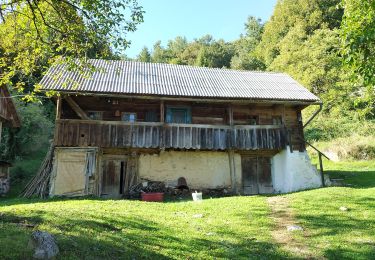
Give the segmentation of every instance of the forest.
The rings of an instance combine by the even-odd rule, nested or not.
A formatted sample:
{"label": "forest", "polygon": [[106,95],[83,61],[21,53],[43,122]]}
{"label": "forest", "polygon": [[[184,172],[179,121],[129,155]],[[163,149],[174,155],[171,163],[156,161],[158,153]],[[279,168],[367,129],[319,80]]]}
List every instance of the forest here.
{"label": "forest", "polygon": [[[375,3],[371,1],[347,0],[279,0],[269,21],[263,21],[249,14],[248,20],[238,26],[244,26],[244,33],[231,43],[208,35],[189,41],[183,35],[170,40],[165,47],[158,40],[151,49],[144,48],[135,59],[144,62],[168,63],[230,69],[284,72],[291,76],[323,100],[323,110],[306,130],[305,134],[308,141],[312,142],[326,151],[334,151],[343,159],[375,159]],[[1,158],[16,161],[13,171],[16,182],[24,183],[37,169],[48,147],[53,134],[55,107],[49,98],[53,93],[42,94],[38,91],[39,87],[38,83],[50,65],[62,58],[69,61],[77,58],[130,59],[122,53],[129,43],[121,30],[132,33],[147,14],[135,1],[110,1],[106,4],[87,6],[79,10],[66,8],[63,3],[30,1],[28,5],[18,6],[17,12],[6,11],[0,12],[2,19],[0,26],[0,84],[6,84],[12,90],[22,121],[22,127],[18,129],[5,129],[2,138],[0,153]],[[92,14],[92,18],[83,19],[78,13],[85,13],[85,8]],[[129,20],[118,10],[119,6],[129,10]],[[306,118],[315,111],[306,109],[304,116]],[[126,21],[121,28],[116,21]]]}

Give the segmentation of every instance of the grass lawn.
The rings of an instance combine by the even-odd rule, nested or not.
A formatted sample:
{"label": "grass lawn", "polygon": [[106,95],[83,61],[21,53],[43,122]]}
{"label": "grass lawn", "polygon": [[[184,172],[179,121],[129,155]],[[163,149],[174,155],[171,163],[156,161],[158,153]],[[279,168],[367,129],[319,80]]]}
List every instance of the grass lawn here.
{"label": "grass lawn", "polygon": [[77,200],[48,201],[42,202],[19,200],[6,201],[1,203],[0,242],[2,246],[0,253],[0,258],[23,259],[30,255],[25,246],[32,229],[23,227],[16,223],[33,223],[38,225],[38,229],[46,230],[56,235],[61,252],[60,259],[98,259],[135,258],[140,259],[171,258],[175,259],[188,258],[200,259],[221,258],[277,258],[289,256],[273,243],[270,234],[272,223],[271,219],[267,217],[269,213],[264,197],[237,197],[214,199],[208,199],[201,203],[186,202],[150,203],[136,201],[116,200],[97,200],[93,199]]}
{"label": "grass lawn", "polygon": [[[258,259],[302,258],[297,252],[290,252],[276,242],[272,235],[275,225],[267,196],[260,196],[205,199],[202,204],[189,201],[180,201],[161,203],[149,203],[137,201],[85,199],[57,200],[48,200],[0,199],[0,259],[28,259],[32,253],[26,247],[29,236],[34,229],[49,231],[56,236],[60,250],[59,259],[158,259],[162,258],[179,259]],[[305,230],[303,234],[297,232],[292,235],[294,239],[307,246],[316,258],[341,259],[375,259],[375,160],[366,162],[328,163],[326,169],[353,185],[349,187],[332,187],[300,192],[284,195],[290,204],[296,224],[301,225]],[[339,211],[340,206],[348,207],[350,211]],[[37,225],[33,228],[25,227],[25,223]]]}
{"label": "grass lawn", "polygon": [[[324,161],[324,166],[327,173],[332,177],[343,179],[345,184],[349,187],[332,187],[295,193],[287,195],[291,202],[292,208],[296,218],[302,226],[308,230],[308,238],[304,238],[308,246],[317,252],[317,257],[325,257],[331,259],[375,259],[375,160],[370,161],[348,161],[340,162]],[[342,211],[338,209],[341,207],[347,207],[349,211]]]}

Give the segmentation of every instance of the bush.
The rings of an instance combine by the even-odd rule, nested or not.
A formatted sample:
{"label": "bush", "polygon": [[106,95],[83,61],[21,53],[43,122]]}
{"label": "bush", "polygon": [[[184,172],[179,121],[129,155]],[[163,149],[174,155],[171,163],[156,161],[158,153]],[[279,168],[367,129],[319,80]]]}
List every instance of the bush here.
{"label": "bush", "polygon": [[45,106],[35,103],[24,103],[19,100],[16,104],[18,113],[21,119],[21,127],[18,129],[13,129],[5,128],[2,141],[0,147],[0,158],[12,161],[17,157],[23,157],[43,150],[44,152],[49,145],[49,142],[52,136],[54,125],[53,121],[49,118],[50,116]]}
{"label": "bush", "polygon": [[350,157],[357,160],[368,160],[375,159],[375,145],[363,144],[359,144],[361,145],[354,146],[352,150],[348,151],[348,157]]}
{"label": "bush", "polygon": [[[323,141],[315,142],[314,145],[323,152],[332,157],[331,159],[346,160],[370,160],[375,159],[375,136],[360,136],[355,134],[344,138],[338,138],[334,140],[328,141]],[[316,155],[315,151],[309,149],[312,154]]]}
{"label": "bush", "polygon": [[353,135],[366,136],[375,137],[375,120],[361,120],[349,118],[335,118],[323,115],[318,117],[307,126],[305,130],[305,137],[307,141],[328,141],[333,140],[339,138],[349,137]]}

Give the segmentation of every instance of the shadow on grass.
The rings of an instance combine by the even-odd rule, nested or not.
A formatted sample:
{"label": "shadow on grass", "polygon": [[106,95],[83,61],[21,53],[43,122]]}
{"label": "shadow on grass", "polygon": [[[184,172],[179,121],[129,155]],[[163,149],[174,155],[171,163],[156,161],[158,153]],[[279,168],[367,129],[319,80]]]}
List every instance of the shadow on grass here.
{"label": "shadow on grass", "polygon": [[[331,244],[328,248],[324,249],[324,256],[328,259],[375,259],[375,242],[374,238],[367,241],[362,239],[365,237],[369,237],[373,236],[373,226],[375,226],[375,219],[360,219],[360,218],[338,213],[339,214],[322,214],[298,216],[298,220],[306,223],[310,230],[321,230],[315,234],[309,235],[310,239],[322,240],[323,239],[332,239],[337,241]],[[372,199],[371,203],[375,202]],[[368,207],[375,207],[373,205]],[[355,233],[359,234],[361,235],[356,235]]]}
{"label": "shadow on grass", "polygon": [[231,259],[285,259],[286,255],[272,242],[259,241],[255,238],[244,237],[234,232],[226,231],[217,231],[217,237],[195,234],[183,235],[184,230],[177,230],[163,224],[137,217],[114,218],[110,215],[94,219],[94,213],[89,213],[85,219],[58,219],[56,223],[47,223],[42,214],[37,216],[21,217],[12,213],[5,213],[0,219],[0,233],[8,235],[0,239],[0,243],[11,245],[0,253],[0,258],[27,259],[31,253],[26,247],[27,241],[33,229],[18,226],[15,222],[28,222],[42,225],[47,224],[53,229],[60,249],[59,259],[181,259],[205,257]]}
{"label": "shadow on grass", "polygon": [[325,171],[330,177],[332,179],[343,179],[345,185],[355,188],[371,188],[375,187],[375,169],[372,171]]}
{"label": "shadow on grass", "polygon": [[81,197],[69,198],[65,197],[47,198],[46,199],[34,198],[26,199],[28,198],[1,198],[0,196],[0,207],[3,206],[24,205],[28,204],[43,203],[59,202],[64,201],[69,201],[76,200],[74,201],[83,200],[89,200],[102,201],[106,201],[109,199],[104,199],[96,197],[90,196],[88,197]]}

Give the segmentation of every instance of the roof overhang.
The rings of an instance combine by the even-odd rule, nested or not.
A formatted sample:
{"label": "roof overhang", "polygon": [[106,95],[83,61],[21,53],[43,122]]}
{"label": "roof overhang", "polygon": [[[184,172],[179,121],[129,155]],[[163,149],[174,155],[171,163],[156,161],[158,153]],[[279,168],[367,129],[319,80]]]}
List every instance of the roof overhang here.
{"label": "roof overhang", "polygon": [[[67,91],[61,91],[54,91],[61,95],[87,96],[109,97],[114,98],[142,99],[149,100],[179,101],[192,102],[199,102],[222,103],[228,103],[249,104],[247,103],[256,104],[277,104],[300,105],[307,106],[309,105],[322,104],[322,100],[291,100],[269,99],[245,98],[227,98],[223,97],[221,98],[213,97],[209,97],[175,96],[170,96],[148,95],[135,94],[115,93],[89,92]],[[47,92],[50,90],[43,90],[42,91]]]}

